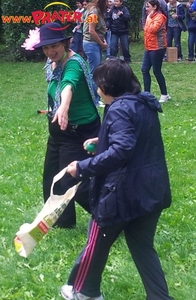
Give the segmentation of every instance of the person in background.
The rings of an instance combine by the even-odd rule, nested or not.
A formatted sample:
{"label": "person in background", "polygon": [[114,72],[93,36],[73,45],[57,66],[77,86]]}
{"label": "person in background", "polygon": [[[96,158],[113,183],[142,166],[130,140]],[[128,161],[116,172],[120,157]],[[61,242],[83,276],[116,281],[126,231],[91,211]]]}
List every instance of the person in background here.
{"label": "person in background", "polygon": [[187,9],[186,14],[186,21],[188,32],[188,61],[195,61],[195,56],[194,52],[196,45],[196,10],[194,10],[194,6],[191,5],[193,5],[195,1],[191,0],[185,4]]}
{"label": "person in background", "polygon": [[[71,48],[74,52],[78,53],[80,52],[82,57],[83,55],[84,57],[83,52],[83,31],[82,26],[83,26],[82,22],[78,22],[77,20],[77,23],[73,30],[73,36],[72,41],[70,45],[70,50]],[[82,14],[84,11],[83,4],[83,0],[79,0],[81,1],[76,1],[76,4],[77,8],[75,12],[77,13],[78,12]]]}
{"label": "person in background", "polygon": [[[73,160],[84,159],[90,156],[83,148],[83,144],[86,139],[93,137],[98,133],[100,126],[100,118],[93,100],[95,97],[88,68],[82,57],[74,52],[70,48],[70,36],[64,36],[62,26],[58,23],[47,23],[40,28],[40,42],[33,46],[36,49],[42,49],[49,61],[46,66],[46,70],[48,85],[47,93],[48,95],[48,121],[49,135],[45,159],[43,177],[43,187],[44,201],[46,202],[50,195],[50,191],[53,177],[69,164]],[[89,179],[88,179],[80,185],[75,196],[66,209],[57,221],[55,225],[61,228],[73,228],[76,224],[75,200],[88,212],[90,212],[89,201]],[[79,182],[67,173],[54,187],[54,194],[62,195],[71,187]]]}
{"label": "person in background", "polygon": [[[102,50],[107,50],[107,44],[105,39],[106,27],[104,17],[107,7],[107,0],[92,0],[86,7],[84,23],[83,28],[83,47],[89,66],[90,70],[91,78],[93,78],[93,73],[95,68],[101,63],[102,59]],[[94,90],[96,94],[97,104],[100,98],[97,93],[97,88],[93,81]]]}
{"label": "person in background", "polygon": [[[154,238],[158,221],[163,210],[171,205],[171,193],[158,113],[162,111],[161,106],[154,96],[146,92],[141,92],[141,87],[139,82],[132,70],[125,61],[117,58],[111,58],[103,62],[95,69],[94,80],[98,87],[98,92],[107,105],[102,124],[98,137],[84,142],[84,148],[89,143],[98,143],[94,157],[81,161],[75,161],[70,164],[67,171],[75,178],[92,178],[90,194],[92,214],[88,230],[88,239],[86,245],[78,257],[70,273],[67,284],[63,285],[61,289],[62,297],[67,300],[103,300],[101,293],[101,278],[109,255],[110,249],[120,234],[124,232],[127,245],[142,281],[146,292],[146,299],[153,300],[171,300],[165,278],[158,255],[154,247]],[[131,295],[127,295],[126,299],[131,299]],[[107,299],[112,299],[108,295]],[[130,285],[132,284],[130,277]]]}
{"label": "person in background", "polygon": [[[147,2],[149,1],[145,0],[144,3],[142,10],[142,27],[143,29],[146,21],[147,16],[146,9],[146,2]],[[165,15],[166,17],[167,15],[167,2],[164,0],[158,0],[160,4],[160,7],[162,11]]]}
{"label": "person in background", "polygon": [[150,92],[151,86],[151,79],[150,70],[152,66],[153,71],[161,92],[160,102],[167,102],[170,98],[169,94],[167,93],[167,89],[165,79],[161,69],[163,60],[167,48],[166,27],[167,17],[163,14],[158,0],[151,0],[146,3],[146,8],[147,16],[146,21],[144,27],[144,45],[145,49],[141,69],[143,77],[144,90]]}
{"label": "person in background", "polygon": [[87,1],[83,1],[82,5],[84,10],[83,11],[82,21],[84,21],[85,17],[85,14],[88,3]]}
{"label": "person in background", "polygon": [[187,3],[191,4],[189,6],[189,12],[192,13],[196,11],[196,0],[191,0]]}
{"label": "person in background", "polygon": [[106,59],[110,57],[110,48],[111,34],[111,30],[109,28],[109,24],[107,22],[107,17],[110,11],[114,4],[114,0],[108,0],[108,4],[106,13],[105,14],[106,29],[107,29],[105,36],[106,41],[108,46],[106,50]]}
{"label": "person in background", "polygon": [[111,56],[116,57],[118,53],[118,43],[120,39],[120,42],[121,48],[124,59],[127,63],[131,63],[131,56],[129,50],[129,25],[131,18],[129,11],[124,5],[122,0],[114,0],[114,4],[107,16],[107,26],[111,31],[110,53]]}
{"label": "person in background", "polygon": [[185,18],[185,13],[183,5],[175,0],[169,0],[168,4],[167,2],[168,14],[167,34],[167,45],[168,47],[172,47],[172,42],[174,39],[174,46],[177,47],[178,53],[178,61],[182,61],[183,57],[181,43],[181,33],[182,31],[186,31],[186,27],[183,21]]}

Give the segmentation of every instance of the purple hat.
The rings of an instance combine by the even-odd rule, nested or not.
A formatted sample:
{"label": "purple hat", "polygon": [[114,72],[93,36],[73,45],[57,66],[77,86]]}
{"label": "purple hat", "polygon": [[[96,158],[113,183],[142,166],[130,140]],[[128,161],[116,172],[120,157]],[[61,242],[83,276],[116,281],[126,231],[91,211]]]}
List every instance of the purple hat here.
{"label": "purple hat", "polygon": [[70,39],[72,37],[70,36],[64,36],[63,30],[62,26],[58,23],[57,22],[53,22],[51,23],[47,23],[43,25],[40,29],[40,42],[32,47],[36,48],[34,49],[42,48],[40,47],[44,46],[56,43],[61,41]]}

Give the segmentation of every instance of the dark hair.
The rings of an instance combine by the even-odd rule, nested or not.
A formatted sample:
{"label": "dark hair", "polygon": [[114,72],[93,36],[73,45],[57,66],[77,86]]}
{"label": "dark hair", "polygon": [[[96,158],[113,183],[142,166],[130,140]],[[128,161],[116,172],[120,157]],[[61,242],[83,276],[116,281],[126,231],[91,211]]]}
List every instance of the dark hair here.
{"label": "dark hair", "polygon": [[88,3],[87,9],[89,9],[93,7],[95,7],[99,10],[102,15],[104,15],[105,11],[106,13],[107,7],[107,0],[92,0],[92,1]]}
{"label": "dark hair", "polygon": [[132,94],[137,94],[141,91],[141,87],[140,83],[130,67],[126,62],[118,58],[111,58],[103,62],[98,66],[96,68],[93,75],[93,79],[97,86],[103,91],[105,95],[108,95],[113,97],[117,97],[123,95],[123,94],[128,92]]}
{"label": "dark hair", "polygon": [[145,2],[148,3],[152,5],[154,8],[155,4],[157,6],[156,11],[160,11],[164,14],[165,14],[164,11],[161,6],[159,1],[157,0],[150,0]]}
{"label": "dark hair", "polygon": [[84,0],[76,0],[76,3],[80,3],[82,5]]}

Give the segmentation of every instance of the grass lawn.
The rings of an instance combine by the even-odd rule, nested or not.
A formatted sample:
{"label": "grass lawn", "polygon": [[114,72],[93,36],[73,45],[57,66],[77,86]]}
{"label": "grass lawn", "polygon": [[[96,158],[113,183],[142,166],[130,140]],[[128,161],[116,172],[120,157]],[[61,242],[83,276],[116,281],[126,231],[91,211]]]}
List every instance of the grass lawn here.
{"label": "grass lawn", "polygon": [[[47,134],[47,121],[45,115],[37,115],[37,109],[46,109],[46,84],[42,70],[43,63],[11,63],[1,60],[0,77],[1,112],[0,117],[0,199],[0,237],[1,241],[0,254],[0,299],[34,300],[60,300],[59,291],[60,287],[66,280],[76,257],[86,241],[87,224],[89,216],[77,206],[77,227],[73,230],[63,230],[57,229],[49,232],[34,250],[27,259],[18,256],[13,247],[13,239],[20,226],[26,222],[31,223],[42,206],[42,172],[46,146]],[[163,112],[160,116],[163,137],[170,176],[173,199],[172,206],[163,213],[158,226],[155,243],[158,252],[166,275],[171,295],[177,300],[196,300],[195,288],[196,276],[196,231],[195,227],[196,187],[195,183],[196,173],[196,96],[194,83],[196,62],[189,63],[185,61],[178,63],[164,63],[163,68],[169,92],[172,98],[169,102],[163,104]],[[122,235],[114,245],[110,254],[107,266],[103,275],[102,289],[105,300],[145,300],[145,294],[140,279],[126,247],[123,236]],[[139,79],[141,80],[141,74],[140,70],[143,47],[142,43],[131,45],[132,67]],[[160,95],[156,82],[153,76],[152,85],[152,93],[159,97]],[[184,57],[187,57],[186,43],[187,37],[184,32],[182,37]]]}

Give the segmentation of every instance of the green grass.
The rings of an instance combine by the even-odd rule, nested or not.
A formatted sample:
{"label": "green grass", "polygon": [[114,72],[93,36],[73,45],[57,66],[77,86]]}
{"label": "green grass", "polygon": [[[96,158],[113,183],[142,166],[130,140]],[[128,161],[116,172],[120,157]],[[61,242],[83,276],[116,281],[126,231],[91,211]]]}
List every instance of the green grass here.
{"label": "green grass", "polygon": [[[13,247],[13,239],[20,226],[26,222],[32,222],[42,206],[42,174],[47,138],[47,121],[45,115],[37,115],[37,109],[46,109],[46,84],[42,71],[43,63],[12,63],[1,61],[0,82],[1,107],[0,122],[0,197],[0,237],[1,241],[0,254],[0,299],[34,300],[60,300],[59,289],[66,280],[76,257],[86,241],[87,224],[89,216],[77,206],[77,227],[73,230],[63,230],[57,229],[49,232],[46,236],[37,246],[27,259],[18,256]],[[163,104],[163,112],[160,116],[163,137],[170,176],[173,199],[172,206],[163,213],[158,226],[155,243],[158,252],[166,275],[171,295],[177,300],[195,300],[196,262],[196,235],[195,224],[196,188],[195,184],[196,172],[196,120],[195,116],[196,106],[196,97],[194,80],[195,76],[195,63],[163,63],[163,70],[172,100]],[[129,254],[122,235],[113,246],[103,277],[102,288],[105,300],[144,300],[145,294],[136,269]],[[141,74],[140,70],[143,47],[142,43],[131,45],[131,51],[133,63],[132,68],[141,81]],[[152,75],[152,92],[159,98],[160,93],[156,82]],[[183,43],[184,55],[186,58],[186,35],[183,35]]]}

